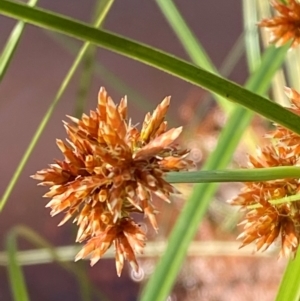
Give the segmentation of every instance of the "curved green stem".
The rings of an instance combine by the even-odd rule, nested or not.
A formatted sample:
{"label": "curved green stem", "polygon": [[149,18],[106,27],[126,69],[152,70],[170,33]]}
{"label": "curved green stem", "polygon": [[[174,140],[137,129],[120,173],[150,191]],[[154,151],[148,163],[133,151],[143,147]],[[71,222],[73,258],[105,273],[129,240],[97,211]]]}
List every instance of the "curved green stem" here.
{"label": "curved green stem", "polygon": [[25,5],[4,0],[0,1],[0,12],[5,15],[22,20],[35,25],[57,31],[74,37],[79,39],[93,43],[107,49],[134,59],[176,76],[184,80],[209,90],[222,96],[228,100],[242,105],[249,109],[254,111],[273,121],[274,121],[295,132],[300,134],[299,117],[291,112],[272,102],[267,99],[245,89],[238,85],[175,57],[158,50],[108,32],[96,29],[84,23],[40,9],[32,8]]}

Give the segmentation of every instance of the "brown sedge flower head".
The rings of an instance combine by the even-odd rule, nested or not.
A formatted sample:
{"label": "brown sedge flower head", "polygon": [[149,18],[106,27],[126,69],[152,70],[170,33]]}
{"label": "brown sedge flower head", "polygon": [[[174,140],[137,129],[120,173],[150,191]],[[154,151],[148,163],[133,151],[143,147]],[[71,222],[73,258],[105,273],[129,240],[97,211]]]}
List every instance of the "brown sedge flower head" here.
{"label": "brown sedge flower head", "polygon": [[284,4],[278,0],[271,1],[271,3],[274,8],[279,14],[269,19],[263,19],[258,25],[261,27],[265,27],[271,31],[270,43],[275,43],[276,46],[282,46],[291,39],[292,43],[291,47],[296,47],[300,42],[300,3],[296,0],[286,0],[287,4]]}
{"label": "brown sedge flower head", "polygon": [[[298,247],[300,239],[300,201],[289,201],[288,197],[296,195],[300,193],[300,179],[296,178],[290,178],[288,179],[280,179],[262,182],[250,182],[246,184],[239,195],[229,202],[233,205],[241,206],[246,212],[245,218],[241,225],[244,225],[244,231],[237,237],[242,240],[242,247],[252,242],[256,243],[256,250],[266,251],[278,238],[281,241],[281,247],[280,256],[287,257],[293,257]],[[273,139],[271,143],[258,151],[257,157],[249,156],[249,164],[251,168],[261,168],[281,166],[300,166],[300,147],[299,149],[300,136],[280,126],[276,125],[276,129],[266,137]],[[285,92],[290,99],[292,105],[291,110],[300,115],[300,95],[294,90],[289,88],[285,88]],[[278,203],[272,202],[284,198],[288,201]]]}
{"label": "brown sedge flower head", "polygon": [[63,122],[68,135],[67,143],[57,139],[57,144],[64,156],[64,161],[57,160],[47,168],[37,172],[32,178],[43,181],[39,184],[49,186],[51,190],[43,196],[53,199],[46,206],[51,208],[51,216],[65,211],[65,216],[59,225],[63,224],[72,217],[78,226],[76,242],[86,242],[85,247],[76,255],[76,261],[89,255],[91,259],[91,265],[95,264],[112,245],[114,246],[117,272],[120,276],[125,258],[137,272],[138,268],[136,254],[142,253],[146,239],[145,234],[131,216],[133,212],[141,213],[148,217],[154,229],[158,229],[155,216],[157,212],[152,201],[153,194],[165,201],[169,201],[170,194],[178,191],[163,178],[165,172],[185,170],[192,166],[192,162],[187,159],[188,151],[179,149],[174,143],[182,131],[182,127],[167,130],[167,123],[164,119],[170,103],[170,97],[166,97],[157,107],[152,114],[147,113],[140,132],[127,116],[127,100],[125,96],[117,106],[108,95],[105,89],[101,88],[98,97],[98,105],[96,111],[90,111],[90,116],[83,114],[81,119],[68,116],[71,122]]}

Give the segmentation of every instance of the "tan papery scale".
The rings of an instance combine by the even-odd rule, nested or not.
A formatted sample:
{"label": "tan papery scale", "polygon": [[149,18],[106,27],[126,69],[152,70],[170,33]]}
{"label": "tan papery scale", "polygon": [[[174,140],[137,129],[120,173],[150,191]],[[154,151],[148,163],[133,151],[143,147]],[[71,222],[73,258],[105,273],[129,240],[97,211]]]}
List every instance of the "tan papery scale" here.
{"label": "tan papery scale", "polygon": [[145,234],[131,216],[132,213],[139,213],[148,218],[153,227],[157,232],[158,226],[156,219],[157,211],[153,202],[153,195],[164,201],[169,202],[171,194],[179,192],[164,179],[165,172],[186,170],[193,166],[192,161],[187,158],[189,151],[180,148],[174,143],[181,133],[182,127],[175,128],[168,130],[165,118],[170,102],[170,97],[166,97],[151,114],[147,113],[140,132],[127,116],[127,97],[122,98],[120,104],[115,104],[103,87],[98,93],[98,104],[95,111],[90,111],[89,115],[83,114],[81,120],[67,115],[70,122],[63,121],[68,137],[67,142],[57,139],[57,144],[65,159],[56,161],[47,168],[40,170],[32,177],[51,189],[43,196],[51,199],[47,206],[51,208],[51,216],[64,212],[65,215],[59,225],[63,224],[73,217],[74,222],[78,227],[76,241],[86,243],[76,257],[76,261],[89,255],[92,265],[96,263],[110,247],[114,246],[116,254],[116,270],[120,276],[125,260],[128,260],[131,266],[137,271],[138,267],[136,255],[142,253],[146,239]]}
{"label": "tan papery scale", "polygon": [[[246,183],[239,195],[229,202],[233,205],[240,206],[246,212],[244,220],[240,225],[244,226],[243,232],[237,237],[242,240],[241,247],[254,242],[257,250],[265,251],[274,243],[279,240],[281,245],[279,255],[285,257],[294,257],[299,245],[300,235],[300,201],[289,201],[289,197],[298,195],[300,192],[300,178],[287,178],[261,182],[252,182]],[[249,156],[249,168],[264,168],[280,166],[300,166],[300,136],[293,132],[278,125],[277,124],[275,130],[268,134],[265,138],[270,139],[270,143],[263,148],[259,148],[257,152],[257,156]],[[285,92],[291,101],[291,110],[297,114],[300,114],[300,94],[294,90],[289,88],[285,88]],[[279,199],[284,200],[279,203],[271,203]]]}

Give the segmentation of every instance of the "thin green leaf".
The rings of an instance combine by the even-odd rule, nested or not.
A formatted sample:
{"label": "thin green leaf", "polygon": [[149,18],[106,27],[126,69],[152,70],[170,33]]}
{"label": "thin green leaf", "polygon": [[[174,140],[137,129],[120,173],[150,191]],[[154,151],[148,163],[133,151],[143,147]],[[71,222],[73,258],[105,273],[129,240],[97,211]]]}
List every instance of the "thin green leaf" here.
{"label": "thin green leaf", "polygon": [[29,297],[23,273],[17,259],[17,250],[16,235],[14,231],[11,231],[7,236],[6,242],[6,246],[8,257],[8,264],[9,282],[12,294],[15,301],[29,301]]}
{"label": "thin green leaf", "polygon": [[[278,199],[272,199],[268,200],[269,203],[275,205],[286,203],[288,203],[298,201],[300,200],[300,194],[295,194],[297,195],[286,196],[282,198]],[[260,203],[258,203],[251,205],[247,206],[248,209],[251,209],[263,207]]]}
{"label": "thin green leaf", "polygon": [[[31,140],[28,147],[25,151],[23,156],[14,173],[8,185],[5,190],[3,195],[0,201],[0,212],[2,211],[11,193],[29,158],[43,132],[53,113],[55,108],[58,103],[71,80],[82,59],[84,55],[91,45],[88,41],[81,48],[73,63],[61,85],[55,97],[43,118]],[[96,21],[95,26],[100,26],[104,19],[103,13],[104,15],[109,11],[106,9],[101,12]],[[106,0],[107,7],[111,7],[113,0]]]}
{"label": "thin green leaf", "polygon": [[246,56],[248,67],[251,72],[255,71],[259,65],[260,61],[260,50],[259,37],[257,27],[258,18],[257,17],[257,13],[256,2],[252,0],[243,0],[242,5],[243,3],[243,18],[244,24],[245,40]]}
{"label": "thin green leaf", "polygon": [[[224,75],[229,73],[242,55],[245,49],[244,40],[244,34],[241,35],[233,46],[224,62],[220,68],[220,73],[213,64],[202,46],[188,26],[178,10],[172,0],[156,0],[157,3],[170,25],[176,34],[182,45],[194,64],[205,69],[206,70],[216,74],[220,74]],[[247,52],[248,64],[257,65],[260,61],[260,53],[256,51],[253,53],[253,35],[247,40],[251,40],[251,44],[247,46]],[[205,111],[203,112],[202,106],[198,106],[195,110],[193,119],[189,123],[188,127],[193,130],[201,120],[200,121],[201,116],[206,115]],[[235,106],[223,98],[216,94],[213,94],[217,102],[223,109],[226,114],[230,113]],[[255,143],[255,135],[251,130],[246,133],[245,138],[244,136],[248,148],[253,148]],[[253,18],[252,14],[249,14],[251,18],[251,23],[253,27]],[[249,70],[253,71],[254,70],[251,66]],[[248,2],[253,0],[244,0]]]}
{"label": "thin green leaf", "polygon": [[[1,54],[0,59],[0,82],[1,82],[11,61],[17,47],[21,38],[25,25],[24,21],[19,21],[16,25],[12,31],[8,40]],[[28,3],[29,6],[34,6],[37,4],[38,0],[30,0]]]}
{"label": "thin green leaf", "polygon": [[[218,73],[216,68],[205,51],[202,46],[188,26],[178,10],[172,0],[155,0],[167,20],[179,39],[186,52],[194,63],[199,66],[213,73]],[[231,106],[231,104],[228,105]]]}
{"label": "thin green leaf", "polygon": [[[189,246],[187,256],[234,256],[240,257],[247,256],[253,256],[253,247],[249,245],[239,249],[241,243],[237,241],[218,241],[215,240],[211,241],[193,241]],[[18,251],[17,254],[18,264],[22,266],[29,266],[53,263],[57,261],[55,261],[47,248],[43,247]],[[72,266],[77,269],[78,263],[74,263],[74,258],[80,249],[75,245],[69,245],[67,246],[58,246],[53,249],[60,260],[59,264],[64,261],[72,263]],[[163,241],[148,241],[143,253],[138,256],[138,258],[156,258],[164,253],[167,244]],[[0,267],[7,267],[8,265],[7,253],[2,251],[0,254]],[[101,259],[101,261],[109,259],[115,259],[115,254],[113,248],[110,248]],[[257,257],[265,257],[274,256],[274,250],[267,250],[267,251],[254,254]],[[87,258],[82,261],[83,262],[89,260]],[[99,262],[100,266],[101,262]]]}
{"label": "thin green leaf", "polygon": [[[118,93],[122,95],[127,94],[125,95],[130,95],[130,102],[132,104],[143,112],[147,112],[153,110],[153,105],[150,99],[147,99],[147,95],[140,95],[136,89],[133,89],[129,86],[115,74],[103,65],[103,63],[96,61],[95,64],[95,74],[101,77],[102,81],[105,82],[105,86],[109,86],[114,88]],[[48,31],[44,31],[56,42],[70,53],[73,54],[77,54],[79,48],[76,42],[69,37],[63,36],[54,32]],[[170,115],[168,115],[168,121],[170,121]],[[172,124],[172,118],[171,121]]]}
{"label": "thin green leaf", "polygon": [[[284,69],[279,70],[274,76],[272,80],[272,85],[270,91],[272,94],[273,100],[277,103],[283,106],[289,106],[290,102],[287,98],[282,88],[286,85],[285,77],[286,72],[283,70],[286,70],[286,66]],[[271,12],[272,8],[269,1],[264,1],[256,0],[255,3],[256,3],[258,19],[259,20],[271,18],[272,14]],[[269,45],[269,36],[266,32],[265,28],[259,28],[260,36],[264,48],[267,48]],[[288,62],[289,52],[288,52],[286,57],[285,64]],[[293,61],[293,68],[296,66],[295,61]]]}
{"label": "thin green leaf", "polygon": [[[156,2],[172,28],[180,41],[182,45],[194,64],[207,70],[213,73],[218,74],[217,70],[206,53],[202,46],[188,26],[178,10],[172,0],[156,0]],[[233,105],[220,96],[215,94],[214,96],[217,101],[224,111],[228,113],[233,109]]]}
{"label": "thin green leaf", "polygon": [[90,47],[83,59],[83,66],[78,88],[77,91],[77,98],[75,102],[75,109],[74,116],[78,118],[80,118],[82,114],[84,111],[85,103],[88,92],[92,82],[92,78],[94,67],[95,60],[96,56],[96,47]]}
{"label": "thin green leaf", "polygon": [[295,260],[290,261],[287,266],[283,277],[281,281],[279,289],[276,297],[276,301],[299,301],[300,297],[300,255],[298,250]]}
{"label": "thin green leaf", "polygon": [[[77,94],[77,98],[75,102],[75,111],[74,116],[78,118],[81,116],[84,111],[85,104],[87,95],[92,82],[92,77],[94,69],[96,58],[96,47],[90,44],[89,48],[84,55],[82,59],[82,66],[83,66],[79,83]],[[99,24],[103,24],[104,19],[111,7],[113,1],[110,2],[98,0],[95,6],[93,17],[93,21],[97,22],[98,15],[100,14]]]}
{"label": "thin green leaf", "polygon": [[[172,0],[156,0],[159,7],[168,22],[180,41],[186,52],[189,56],[194,64],[213,73],[225,75],[230,73],[239,58],[242,56],[244,48],[244,42],[242,38],[243,34],[239,37],[226,58],[222,64],[220,68],[220,73],[216,68],[211,60],[200,42],[189,27],[180,13],[176,6]],[[228,112],[232,109],[233,105],[223,100],[225,99],[221,99],[221,107]]]}
{"label": "thin green leaf", "polygon": [[72,263],[67,262],[61,259],[54,246],[38,234],[33,230],[28,227],[22,225],[18,225],[11,230],[9,232],[6,239],[7,244],[7,251],[9,263],[8,267],[10,275],[12,290],[14,295],[21,296],[25,296],[20,299],[15,299],[15,301],[25,301],[29,300],[27,295],[27,299],[25,299],[27,292],[22,270],[20,265],[17,259],[17,240],[19,236],[39,248],[42,248],[47,251],[52,261],[57,263],[68,272],[75,276],[77,280],[79,288],[84,287],[88,287],[89,290],[93,291],[98,298],[104,301],[109,301],[109,299],[100,291],[94,287],[92,285],[88,279],[83,271],[78,269],[78,264]]}
{"label": "thin green leaf", "polygon": [[[143,291],[141,301],[165,301],[172,288],[185,257],[189,244],[192,240],[198,228],[199,224],[206,212],[209,204],[219,185],[213,183],[207,184],[196,184],[193,192],[183,209],[175,224],[168,241],[168,246],[165,253],[159,261],[154,272]],[[228,121],[219,138],[217,147],[211,154],[202,168],[209,170],[226,168],[230,161],[233,153],[242,135],[252,118],[253,113],[241,107],[236,107],[229,116]],[[261,65],[248,81],[246,86],[250,89],[262,94],[266,91],[273,75],[282,63],[284,59],[287,48],[283,49],[276,49],[272,48],[267,51],[263,57]],[[268,65],[268,70],[265,69]]]}
{"label": "thin green leaf", "polygon": [[245,107],[256,112],[269,119],[276,122],[300,135],[299,117],[291,112],[272,102],[265,98],[245,89],[240,86],[177,58],[163,52],[130,40],[92,27],[86,24],[40,9],[26,7],[25,5],[4,0],[0,1],[0,12],[5,15],[23,20],[38,26],[54,30],[103,47],[162,70],[194,84],[205,88],[224,97],[228,100],[240,104]]}
{"label": "thin green leaf", "polygon": [[171,183],[204,183],[227,182],[249,182],[266,181],[278,179],[291,178],[300,178],[300,167],[290,166],[280,166],[282,167],[260,168],[247,169],[229,170],[207,170],[184,172],[174,172],[166,174],[166,180]]}

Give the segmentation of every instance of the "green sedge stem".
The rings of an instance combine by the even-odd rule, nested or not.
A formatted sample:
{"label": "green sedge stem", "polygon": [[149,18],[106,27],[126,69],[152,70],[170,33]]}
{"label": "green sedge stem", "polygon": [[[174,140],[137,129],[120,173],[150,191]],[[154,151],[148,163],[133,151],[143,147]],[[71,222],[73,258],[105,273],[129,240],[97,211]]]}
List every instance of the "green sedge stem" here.
{"label": "green sedge stem", "polygon": [[281,167],[261,168],[244,169],[236,170],[204,170],[200,171],[180,172],[170,172],[165,175],[166,180],[171,183],[196,183],[231,182],[257,182],[273,180],[279,179],[294,178],[300,178],[300,167],[290,166],[279,166]]}
{"label": "green sedge stem", "polygon": [[[283,198],[271,200],[268,201],[270,204],[275,205],[291,202],[298,201],[300,200],[300,194],[295,194],[297,195],[287,196]],[[262,207],[262,205],[258,203],[259,204],[250,205],[246,207],[249,209],[254,209]]]}

